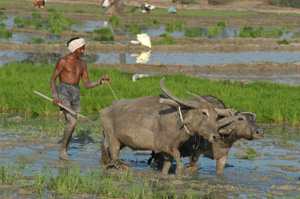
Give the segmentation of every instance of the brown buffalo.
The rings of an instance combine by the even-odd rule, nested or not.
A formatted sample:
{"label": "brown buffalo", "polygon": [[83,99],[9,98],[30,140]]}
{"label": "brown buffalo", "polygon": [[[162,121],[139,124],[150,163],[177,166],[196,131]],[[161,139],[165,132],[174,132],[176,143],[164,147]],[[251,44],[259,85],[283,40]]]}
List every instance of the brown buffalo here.
{"label": "brown buffalo", "polygon": [[[182,157],[190,156],[189,163],[189,167],[197,167],[200,155],[203,155],[212,159],[217,159],[216,169],[216,173],[222,173],[224,169],[228,157],[228,153],[234,142],[242,138],[249,140],[258,139],[262,138],[264,134],[263,130],[256,124],[256,116],[255,114],[243,111],[237,111],[230,117],[225,118],[218,120],[219,132],[221,139],[218,143],[210,143],[204,138],[200,136],[196,135],[192,137],[185,143],[180,147],[180,152]],[[209,102],[216,108],[222,109],[227,109],[224,103],[220,100],[212,96],[202,96],[205,100]],[[152,151],[151,157],[148,161],[148,165],[152,162],[152,157],[154,157],[156,165],[160,165],[164,162],[160,154],[156,154]]]}
{"label": "brown buffalo", "polygon": [[[118,164],[123,161],[119,161],[119,153],[121,149],[127,146],[133,150],[151,150],[157,153],[161,153],[165,160],[166,167],[162,169],[162,173],[167,174],[169,170],[169,166],[175,157],[177,164],[176,175],[181,175],[184,171],[184,166],[180,158],[179,148],[184,143],[192,136],[197,134],[212,142],[218,141],[220,137],[218,133],[216,120],[218,116],[217,112],[211,104],[200,98],[201,101],[196,101],[181,99],[171,94],[165,87],[163,78],[160,83],[162,89],[165,95],[159,95],[128,100],[123,99],[114,101],[111,106],[102,110],[100,114],[103,131],[103,138],[101,146],[102,150],[102,163],[107,164]],[[174,107],[170,104],[161,103],[160,99],[168,100],[166,97],[174,101]],[[108,147],[105,147],[104,142],[106,138]],[[177,112],[182,108],[182,114]]]}

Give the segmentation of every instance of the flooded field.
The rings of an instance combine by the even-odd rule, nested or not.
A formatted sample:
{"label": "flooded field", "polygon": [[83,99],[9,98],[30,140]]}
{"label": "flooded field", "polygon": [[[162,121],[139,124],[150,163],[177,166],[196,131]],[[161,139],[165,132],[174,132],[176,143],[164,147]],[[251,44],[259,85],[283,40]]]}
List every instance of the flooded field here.
{"label": "flooded field", "polygon": [[[174,170],[176,165],[175,161],[168,176],[164,176],[159,173],[162,171],[153,164],[149,165],[147,164],[151,151],[133,151],[127,148],[122,150],[120,156],[121,159],[131,164],[130,170],[134,173],[134,176],[147,176],[148,179],[154,178],[159,179],[164,182],[168,182],[179,187],[182,189],[184,184],[189,183],[187,189],[201,197],[199,182],[204,187],[209,186],[212,197],[233,198],[298,198],[300,189],[300,138],[299,140],[300,129],[289,126],[285,126],[266,124],[259,124],[265,130],[265,138],[253,141],[241,140],[237,141],[229,152],[229,157],[223,174],[219,175],[215,174],[215,168],[216,161],[205,157],[201,157],[198,163],[199,169],[192,171],[187,170],[187,177],[183,179],[176,179],[174,175]],[[0,145],[1,150],[0,159],[0,165],[23,165],[22,168],[14,168],[11,172],[24,176],[24,180],[33,178],[38,170],[52,170],[53,175],[57,175],[67,167],[66,163],[59,160],[58,156],[59,142],[62,133],[63,125],[62,118],[42,118],[38,117],[32,118],[24,116],[17,118],[15,114],[1,114],[0,134],[1,138]],[[78,164],[83,171],[88,170],[97,170],[101,169],[100,161],[101,155],[100,145],[101,139],[101,126],[93,127],[83,121],[81,121],[74,133],[74,135],[68,152],[72,162]],[[39,195],[33,190],[27,190],[24,195],[23,191],[19,191],[27,188],[4,186],[0,186],[0,190],[3,195],[17,197]],[[52,132],[51,136],[46,134],[48,124],[55,124],[61,132]],[[53,194],[45,189],[39,197],[51,196]],[[240,155],[251,150],[256,152],[255,156],[245,155]],[[188,158],[184,158],[184,164],[188,166]],[[221,193],[226,190],[225,194]]]}

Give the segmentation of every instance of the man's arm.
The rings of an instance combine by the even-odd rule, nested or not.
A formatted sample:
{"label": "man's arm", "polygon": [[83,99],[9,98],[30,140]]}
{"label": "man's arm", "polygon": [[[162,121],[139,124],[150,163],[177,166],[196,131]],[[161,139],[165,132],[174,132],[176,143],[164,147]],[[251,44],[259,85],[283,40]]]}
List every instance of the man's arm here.
{"label": "man's arm", "polygon": [[84,68],[82,75],[82,79],[84,87],[85,88],[87,89],[97,87],[95,86],[102,85],[104,81],[105,80],[100,79],[99,81],[95,81],[91,82],[90,83],[87,70],[87,66],[86,63],[82,60]]}
{"label": "man's arm", "polygon": [[58,97],[56,89],[56,80],[58,76],[59,76],[62,71],[64,67],[64,61],[62,58],[57,64],[53,73],[50,79],[50,86],[53,96],[53,104],[57,105],[57,107],[60,102],[61,104],[61,100]]}

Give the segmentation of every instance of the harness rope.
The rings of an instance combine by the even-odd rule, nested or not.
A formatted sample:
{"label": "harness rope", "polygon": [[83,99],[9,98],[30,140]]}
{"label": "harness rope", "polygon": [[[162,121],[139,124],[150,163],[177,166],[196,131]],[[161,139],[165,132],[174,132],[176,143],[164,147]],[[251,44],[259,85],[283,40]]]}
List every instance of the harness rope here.
{"label": "harness rope", "polygon": [[191,134],[187,128],[183,119],[182,112],[181,114],[181,109],[182,108],[178,107],[178,110],[180,118],[182,122],[182,124],[186,131],[189,135],[194,135],[192,134]]}
{"label": "harness rope", "polygon": [[116,99],[117,101],[118,99],[111,86],[110,87],[110,83],[108,83],[108,85],[111,90],[113,94]]}

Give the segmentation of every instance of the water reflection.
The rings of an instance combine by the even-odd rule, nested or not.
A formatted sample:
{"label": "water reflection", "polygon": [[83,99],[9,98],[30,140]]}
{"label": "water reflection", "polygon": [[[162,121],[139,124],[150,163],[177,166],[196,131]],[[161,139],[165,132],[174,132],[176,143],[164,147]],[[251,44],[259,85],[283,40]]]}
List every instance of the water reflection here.
{"label": "water reflection", "polygon": [[[241,63],[263,62],[267,62],[288,63],[300,62],[300,53],[282,52],[258,52],[236,53],[178,53],[156,52],[146,51],[148,52],[134,53],[110,53],[92,54],[86,53],[83,57],[86,61],[88,63],[98,64],[103,63],[113,63],[111,62],[133,64],[138,63],[151,64],[154,62],[159,62],[165,65],[172,65],[177,64],[189,66],[201,66],[222,64]],[[5,51],[1,51],[0,54],[1,59],[0,62],[0,66],[10,61],[28,61],[36,63],[52,63],[54,62],[49,60],[56,60],[60,57],[64,56],[63,54],[51,53],[39,53],[23,52]]]}
{"label": "water reflection", "polygon": [[[75,21],[75,24],[71,27],[69,31],[76,31],[80,33],[91,32],[96,29],[100,29],[104,27],[109,27],[115,35],[129,36],[133,35],[126,31],[128,27],[133,24],[126,24],[122,27],[115,30],[113,29],[112,25],[108,24],[107,21]],[[232,38],[237,37],[240,32],[240,27],[228,27],[222,30],[220,34],[213,36],[207,33],[207,27],[202,27],[188,26],[190,27],[185,27],[180,31],[175,31],[169,34],[176,38],[180,37],[184,37],[185,31],[189,28],[197,28],[200,32],[200,36],[197,38]],[[145,33],[152,37],[157,37],[162,34],[167,32],[165,29],[165,25],[161,24],[162,25],[149,26],[145,25],[141,25],[141,33]],[[295,29],[288,32],[284,32],[280,38],[290,38],[295,35],[299,35],[300,29]],[[8,40],[10,41],[19,43],[22,40],[26,40],[34,35],[22,34],[18,34],[20,35],[16,36],[18,39],[12,38],[14,39]],[[9,17],[2,22],[6,24],[6,28],[9,29],[13,28],[14,23],[14,19],[17,16],[12,16],[14,17]],[[49,42],[54,42],[52,41],[46,41]]]}

